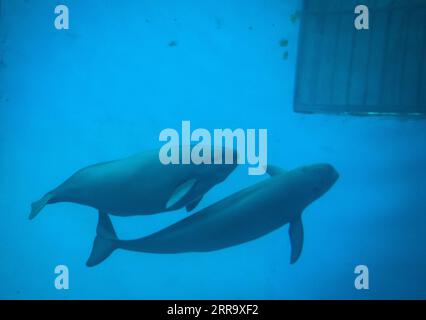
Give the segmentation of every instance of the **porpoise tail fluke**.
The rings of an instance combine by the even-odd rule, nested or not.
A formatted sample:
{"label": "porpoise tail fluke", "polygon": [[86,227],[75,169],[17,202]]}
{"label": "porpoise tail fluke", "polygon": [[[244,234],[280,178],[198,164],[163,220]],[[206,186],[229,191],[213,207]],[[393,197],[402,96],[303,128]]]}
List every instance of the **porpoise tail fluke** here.
{"label": "porpoise tail fluke", "polygon": [[30,220],[36,217],[38,214],[44,207],[49,201],[53,196],[53,194],[49,193],[48,193],[39,200],[31,204],[31,212],[29,216],[29,218]]}
{"label": "porpoise tail fluke", "polygon": [[98,224],[96,232],[97,234],[93,244],[92,251],[89,258],[86,263],[88,267],[96,266],[110,256],[114,250],[118,248],[119,241],[115,232],[111,221],[109,217],[106,213],[99,212],[99,217]]}

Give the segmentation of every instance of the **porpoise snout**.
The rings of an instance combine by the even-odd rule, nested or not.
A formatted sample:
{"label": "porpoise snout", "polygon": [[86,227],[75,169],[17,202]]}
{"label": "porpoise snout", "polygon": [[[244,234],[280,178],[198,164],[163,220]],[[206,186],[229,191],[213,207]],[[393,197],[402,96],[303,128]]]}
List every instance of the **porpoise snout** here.
{"label": "porpoise snout", "polygon": [[337,181],[340,176],[337,170],[331,165],[327,165],[329,168],[331,179],[333,180],[333,182]]}
{"label": "porpoise snout", "polygon": [[309,169],[305,169],[307,172],[311,170],[313,171],[311,172],[317,172],[321,178],[322,183],[331,186],[337,181],[340,175],[339,174],[337,170],[331,165],[327,163],[320,163],[322,164],[313,165],[307,168],[311,168]]}

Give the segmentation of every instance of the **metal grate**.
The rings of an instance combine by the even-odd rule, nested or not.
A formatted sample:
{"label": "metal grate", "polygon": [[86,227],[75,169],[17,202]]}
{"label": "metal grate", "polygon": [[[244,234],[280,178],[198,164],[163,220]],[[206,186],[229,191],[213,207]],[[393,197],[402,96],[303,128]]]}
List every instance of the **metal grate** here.
{"label": "metal grate", "polygon": [[[426,0],[305,0],[301,23],[294,103],[295,112],[375,114],[401,114],[426,115]],[[370,16],[370,30],[356,30],[354,26],[354,8],[359,4],[368,5]]]}

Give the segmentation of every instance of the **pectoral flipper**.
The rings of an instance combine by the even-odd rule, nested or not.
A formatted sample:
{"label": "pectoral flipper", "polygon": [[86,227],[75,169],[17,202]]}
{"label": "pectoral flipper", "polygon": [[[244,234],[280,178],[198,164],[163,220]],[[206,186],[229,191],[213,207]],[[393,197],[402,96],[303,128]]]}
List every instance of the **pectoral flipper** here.
{"label": "pectoral flipper", "polygon": [[302,221],[300,216],[298,219],[293,221],[290,223],[289,232],[291,247],[291,254],[290,263],[293,264],[297,261],[301,254],[303,248],[304,234]]}

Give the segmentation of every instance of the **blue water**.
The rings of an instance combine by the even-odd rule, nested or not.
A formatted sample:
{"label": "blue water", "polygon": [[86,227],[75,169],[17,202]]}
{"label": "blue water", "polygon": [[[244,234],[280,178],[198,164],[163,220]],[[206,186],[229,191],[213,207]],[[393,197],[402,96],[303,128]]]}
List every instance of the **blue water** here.
{"label": "blue water", "polygon": [[[389,118],[294,114],[292,110],[299,24],[291,21],[290,16],[301,7],[300,1],[222,0],[66,1],[2,0],[1,5],[0,42],[0,299],[87,299],[91,298],[148,299],[204,299],[383,298],[426,298],[426,125],[424,120],[404,120]],[[301,259],[294,265],[289,264],[290,249],[287,226],[255,241],[217,252],[170,255],[145,254],[119,250],[97,267],[87,269],[85,262],[90,252],[97,222],[96,210],[67,202],[47,206],[35,220],[29,221],[30,204],[81,167],[98,162],[119,158],[159,146],[158,135],[163,128],[179,129],[182,120],[190,120],[193,128],[268,128],[268,162],[290,169],[311,163],[326,162],[333,164],[340,173],[340,179],[328,193],[304,211],[305,243]],[[112,218],[120,238],[129,239],[143,236],[186,217],[188,213],[180,211],[145,217]],[[199,209],[245,187],[268,177],[247,176],[247,167],[240,166],[229,178],[206,195]],[[70,30],[54,29],[54,7],[61,3],[68,4],[70,12]],[[354,267],[361,264],[369,266],[370,290],[359,291],[354,288]],[[56,290],[54,267],[63,263],[69,267],[70,290]],[[283,59],[282,39],[288,39],[288,59]]]}

